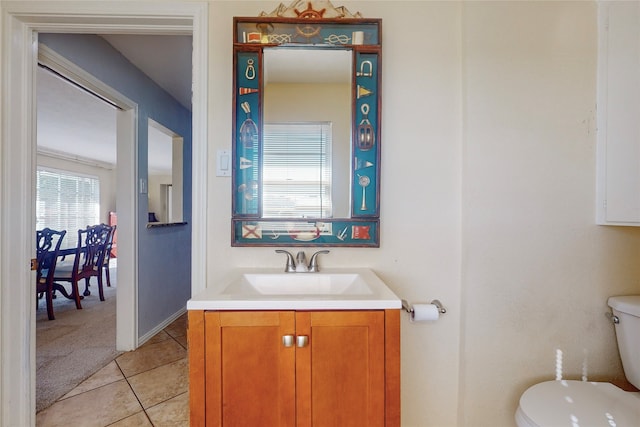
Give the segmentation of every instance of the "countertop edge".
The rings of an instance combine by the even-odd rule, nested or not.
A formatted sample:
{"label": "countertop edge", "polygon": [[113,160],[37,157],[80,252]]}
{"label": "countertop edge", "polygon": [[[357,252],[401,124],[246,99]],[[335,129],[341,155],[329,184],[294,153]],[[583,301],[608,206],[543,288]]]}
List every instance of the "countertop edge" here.
{"label": "countertop edge", "polygon": [[[187,301],[187,310],[202,310],[221,311],[228,310],[243,311],[298,310],[369,310],[402,309],[401,299],[369,268],[336,269],[330,268],[324,269],[324,273],[357,273],[365,275],[372,275],[385,287],[373,298],[331,298],[321,297],[313,299],[306,298],[298,299],[273,295],[258,299],[235,298],[229,295],[222,295],[221,290],[226,288],[227,284],[241,274],[254,273],[282,273],[277,269],[248,268],[235,271],[220,279],[220,288],[207,288]],[[322,274],[322,270],[320,273],[290,273],[293,274]]]}
{"label": "countertop edge", "polygon": [[402,309],[401,300],[385,300],[357,302],[351,301],[301,301],[297,300],[289,301],[191,301],[187,302],[187,310],[234,311],[258,311],[281,310],[370,310],[397,309]]}

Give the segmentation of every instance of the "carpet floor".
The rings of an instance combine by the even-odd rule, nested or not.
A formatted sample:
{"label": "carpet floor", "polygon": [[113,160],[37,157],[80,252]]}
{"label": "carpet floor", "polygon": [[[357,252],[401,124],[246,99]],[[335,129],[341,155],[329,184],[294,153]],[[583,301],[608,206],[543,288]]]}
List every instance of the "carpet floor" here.
{"label": "carpet floor", "polygon": [[[48,407],[94,373],[116,358],[121,353],[116,351],[116,290],[115,269],[111,268],[111,287],[104,286],[105,301],[99,301],[97,281],[94,277],[90,285],[91,294],[82,300],[82,310],[76,310],[74,302],[61,296],[54,300],[55,320],[48,320],[44,298],[40,300],[36,316],[36,413]],[[81,291],[85,288],[82,282]]]}

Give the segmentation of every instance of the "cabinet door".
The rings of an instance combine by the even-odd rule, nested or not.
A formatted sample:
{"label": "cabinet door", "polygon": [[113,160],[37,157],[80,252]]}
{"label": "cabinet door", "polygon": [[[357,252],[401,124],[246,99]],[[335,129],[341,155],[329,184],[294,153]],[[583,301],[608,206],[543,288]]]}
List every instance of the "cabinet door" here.
{"label": "cabinet door", "polygon": [[339,312],[296,312],[296,337],[308,336],[308,345],[296,348],[297,427],[318,427],[329,426],[352,427],[373,427],[385,425],[385,317],[382,311],[343,311]]}
{"label": "cabinet door", "polygon": [[617,225],[640,226],[640,128],[637,123],[640,111],[640,5],[636,2],[598,2],[599,11],[598,94],[597,112],[598,116],[597,185],[597,224]]}
{"label": "cabinet door", "polygon": [[206,426],[237,426],[286,427],[295,425],[295,347],[284,347],[283,336],[295,334],[295,317],[293,312],[205,312],[206,356],[206,391]]}

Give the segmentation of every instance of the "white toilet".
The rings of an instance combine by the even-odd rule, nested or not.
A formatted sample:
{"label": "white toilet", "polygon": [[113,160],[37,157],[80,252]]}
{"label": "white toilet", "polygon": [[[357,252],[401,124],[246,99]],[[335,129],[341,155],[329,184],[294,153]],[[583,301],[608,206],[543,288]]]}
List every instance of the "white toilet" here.
{"label": "white toilet", "polygon": [[[531,387],[523,393],[515,416],[517,427],[585,427],[590,426],[635,427],[640,426],[640,392],[626,392],[610,383],[561,380],[542,382]],[[627,380],[640,390],[640,295],[635,296],[619,296],[609,298],[608,305],[612,308],[619,351]]]}

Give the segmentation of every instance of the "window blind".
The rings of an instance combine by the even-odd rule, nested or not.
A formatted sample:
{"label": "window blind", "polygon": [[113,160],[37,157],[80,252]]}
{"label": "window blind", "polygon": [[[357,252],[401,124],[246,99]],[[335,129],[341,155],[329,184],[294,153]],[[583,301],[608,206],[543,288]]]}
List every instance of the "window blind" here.
{"label": "window blind", "polygon": [[263,180],[262,196],[263,218],[327,218],[332,216],[331,178],[332,174],[331,150],[332,146],[332,131],[330,122],[298,122],[294,123],[268,123],[264,125],[263,138]]}
{"label": "window blind", "polygon": [[36,228],[41,229],[47,227],[57,230],[67,230],[61,248],[72,248],[77,246],[77,230],[85,228],[89,225],[99,224],[100,200],[100,183],[97,177],[78,175],[68,172],[38,168],[36,176]]}

